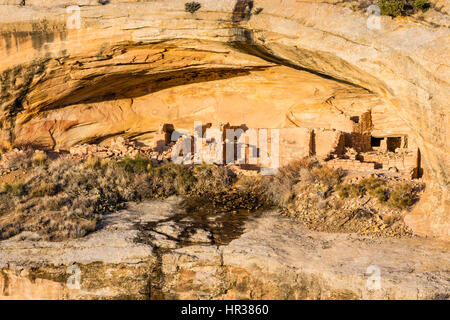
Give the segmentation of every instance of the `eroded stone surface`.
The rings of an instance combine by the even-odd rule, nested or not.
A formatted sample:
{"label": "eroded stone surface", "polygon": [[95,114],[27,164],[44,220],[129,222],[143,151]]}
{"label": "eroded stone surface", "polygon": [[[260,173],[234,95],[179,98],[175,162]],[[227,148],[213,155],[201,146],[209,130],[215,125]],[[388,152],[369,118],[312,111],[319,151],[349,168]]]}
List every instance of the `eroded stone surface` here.
{"label": "eroded stone surface", "polygon": [[[4,299],[18,298],[37,299],[90,299],[94,298],[109,299],[127,298],[140,299],[379,299],[426,299],[448,298],[450,282],[450,256],[448,244],[429,240],[417,239],[403,239],[399,240],[362,238],[351,234],[322,233],[309,231],[297,222],[281,217],[274,212],[265,212],[262,216],[250,218],[244,225],[243,233],[226,244],[218,245],[204,242],[200,245],[176,238],[178,233],[173,233],[168,237],[161,233],[159,238],[143,238],[142,227],[149,223],[155,223],[161,229],[177,230],[187,225],[166,223],[183,212],[179,207],[179,199],[171,198],[163,201],[157,200],[131,205],[129,209],[111,215],[107,218],[103,229],[81,239],[53,243],[18,237],[0,242],[0,296]],[[81,289],[70,289],[66,283],[71,275],[66,269],[75,264],[81,269]],[[381,290],[370,290],[366,283],[372,271],[366,269],[372,265],[380,270]],[[208,235],[203,226],[197,226],[197,232],[192,234],[192,240],[205,240],[199,234]],[[183,222],[194,221],[185,216]]]}

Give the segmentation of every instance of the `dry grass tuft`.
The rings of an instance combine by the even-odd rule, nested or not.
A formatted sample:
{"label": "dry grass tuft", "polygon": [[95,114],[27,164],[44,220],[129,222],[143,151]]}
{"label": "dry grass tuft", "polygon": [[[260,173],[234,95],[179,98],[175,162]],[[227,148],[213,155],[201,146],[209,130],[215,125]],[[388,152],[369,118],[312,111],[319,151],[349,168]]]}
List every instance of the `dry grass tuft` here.
{"label": "dry grass tuft", "polygon": [[48,158],[46,154],[47,153],[41,152],[35,152],[31,159],[33,164],[36,165],[44,165],[48,163]]}

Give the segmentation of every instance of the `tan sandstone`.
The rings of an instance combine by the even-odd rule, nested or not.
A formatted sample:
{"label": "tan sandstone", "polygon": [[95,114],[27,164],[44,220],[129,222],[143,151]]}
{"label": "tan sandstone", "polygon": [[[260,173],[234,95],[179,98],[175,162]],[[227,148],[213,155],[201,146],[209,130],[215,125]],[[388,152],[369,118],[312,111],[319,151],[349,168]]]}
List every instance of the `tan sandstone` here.
{"label": "tan sandstone", "polygon": [[77,1],[27,1],[24,7],[18,6],[18,1],[0,1],[0,70],[1,78],[0,115],[4,144],[34,143],[55,148],[69,148],[75,144],[98,142],[117,135],[149,141],[161,123],[171,123],[178,127],[191,127],[194,120],[217,123],[228,122],[234,125],[246,124],[250,127],[285,128],[293,126],[341,130],[349,126],[348,117],[360,115],[371,109],[378,134],[409,133],[420,149],[427,183],[427,191],[420,204],[407,221],[417,233],[449,239],[449,211],[448,173],[450,165],[448,134],[449,84],[450,69],[448,65],[450,36],[448,6],[445,1],[434,1],[440,10],[430,10],[421,17],[395,18],[381,16],[381,30],[367,28],[367,14],[352,9],[335,1],[255,0],[255,7],[264,8],[260,14],[247,16],[234,12],[236,0],[202,1],[202,8],[193,15],[184,11],[184,1],[113,1],[104,7],[93,1],[83,1],[81,8],[81,29],[68,30],[66,6],[77,4]]}
{"label": "tan sandstone", "polygon": [[[184,224],[170,219],[180,212],[177,197],[162,201],[157,200],[131,205],[128,209],[108,216],[104,223],[104,228],[81,239],[59,242],[38,241],[32,234],[24,233],[0,243],[0,299],[262,299],[447,299],[448,292],[450,260],[448,244],[429,240],[417,239],[372,239],[350,234],[336,234],[309,231],[299,223],[270,212],[242,221],[242,234],[220,244],[212,244],[204,224],[196,227],[195,235],[187,239],[180,236],[189,222],[189,216]],[[74,266],[79,267],[80,287],[73,287]],[[375,271],[379,273],[380,287],[370,286]]]}

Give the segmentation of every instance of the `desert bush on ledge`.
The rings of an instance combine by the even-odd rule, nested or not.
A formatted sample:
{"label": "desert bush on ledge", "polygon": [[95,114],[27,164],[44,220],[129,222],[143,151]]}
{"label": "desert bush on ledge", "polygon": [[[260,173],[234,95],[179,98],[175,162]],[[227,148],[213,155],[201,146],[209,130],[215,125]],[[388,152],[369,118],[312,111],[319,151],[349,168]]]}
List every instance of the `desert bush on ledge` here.
{"label": "desert bush on ledge", "polygon": [[404,11],[404,1],[402,0],[380,0],[380,10],[382,15],[386,15],[394,17],[402,15]]}
{"label": "desert bush on ledge", "polygon": [[187,2],[189,3],[185,3],[185,11],[190,13],[193,14],[201,8],[201,4],[197,2]]}
{"label": "desert bush on ledge", "polygon": [[417,191],[420,190],[415,190],[411,184],[405,182],[397,184],[390,185],[386,182],[376,177],[370,177],[361,180],[358,184],[341,184],[336,187],[336,190],[340,198],[359,198],[367,195],[377,199],[379,203],[384,204],[396,209],[402,210],[410,208],[418,200]]}
{"label": "desert bush on ledge", "polygon": [[426,0],[380,0],[380,10],[382,15],[386,15],[394,17],[401,16],[405,16],[413,14],[420,11],[425,12],[430,8],[431,4]]}

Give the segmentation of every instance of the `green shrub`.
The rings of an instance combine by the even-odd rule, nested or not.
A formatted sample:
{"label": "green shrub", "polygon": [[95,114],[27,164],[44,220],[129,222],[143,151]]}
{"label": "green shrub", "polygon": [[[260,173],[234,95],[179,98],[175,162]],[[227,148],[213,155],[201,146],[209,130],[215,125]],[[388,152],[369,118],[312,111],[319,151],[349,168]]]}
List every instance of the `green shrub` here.
{"label": "green shrub", "polygon": [[404,12],[404,1],[402,0],[380,0],[380,10],[382,15],[386,15],[394,17],[402,15]]}
{"label": "green shrub", "polygon": [[201,8],[201,4],[197,2],[187,2],[189,3],[185,3],[185,11],[190,13],[192,14],[199,10]]}
{"label": "green shrub", "polygon": [[430,3],[426,0],[413,0],[412,4],[414,9],[416,12],[420,10],[421,11],[425,12],[426,11],[430,8]]}
{"label": "green shrub", "polygon": [[101,167],[101,159],[98,157],[93,156],[89,156],[85,161],[86,168],[87,167],[93,169],[97,169]]}
{"label": "green shrub", "polygon": [[195,180],[195,185],[193,189],[194,192],[200,195],[205,194],[209,194],[217,192],[221,192],[231,187],[231,186],[235,181],[235,175],[227,168],[222,166],[206,165],[202,165],[193,167],[193,176]]}
{"label": "green shrub", "polygon": [[362,186],[367,194],[378,199],[382,203],[386,201],[387,195],[386,183],[382,180],[376,177],[368,177],[370,178],[365,178],[361,180],[359,184]]}
{"label": "green shrub", "polygon": [[24,187],[22,183],[15,183],[11,184],[9,183],[5,183],[3,186],[3,191],[8,194],[15,196],[19,196],[23,194],[24,190]]}
{"label": "green shrub", "polygon": [[337,185],[341,180],[343,176],[343,173],[341,172],[325,166],[322,167],[313,169],[311,173],[313,177],[316,181],[321,183],[328,187],[333,187]]}
{"label": "green shrub", "polygon": [[431,7],[430,3],[426,0],[380,0],[380,10],[382,15],[388,15],[394,17],[402,15],[407,15],[421,11],[425,12]]}
{"label": "green shrub", "polygon": [[364,195],[364,190],[362,186],[354,184],[341,184],[336,186],[336,190],[338,194],[341,198],[355,198],[360,197]]}
{"label": "green shrub", "polygon": [[386,184],[380,179],[376,177],[367,177],[369,178],[365,178],[360,181],[359,184],[363,187],[369,192],[378,188]]}
{"label": "green shrub", "polygon": [[387,199],[387,189],[386,189],[382,187],[378,187],[368,191],[368,194],[373,197],[375,197],[380,203],[384,203]]}
{"label": "green shrub", "polygon": [[380,179],[375,177],[363,178],[358,184],[341,184],[336,186],[335,189],[338,193],[341,198],[354,198],[363,196],[367,194],[378,199],[382,203],[387,200],[387,190],[386,183]]}
{"label": "green shrub", "polygon": [[177,194],[182,195],[187,194],[192,189],[195,182],[191,172],[187,167],[170,163],[166,163],[158,167],[150,167],[148,171],[152,184],[152,189],[150,193],[150,197],[166,197]]}
{"label": "green shrub", "polygon": [[134,158],[128,157],[126,157],[119,161],[118,164],[121,167],[127,172],[136,174],[137,173],[142,173],[147,171],[147,170],[151,165],[151,161],[148,157],[138,156]]}
{"label": "green shrub", "polygon": [[407,208],[414,204],[415,200],[415,196],[411,185],[407,183],[403,183],[394,186],[392,190],[390,190],[389,197],[387,204],[392,207],[402,210]]}

